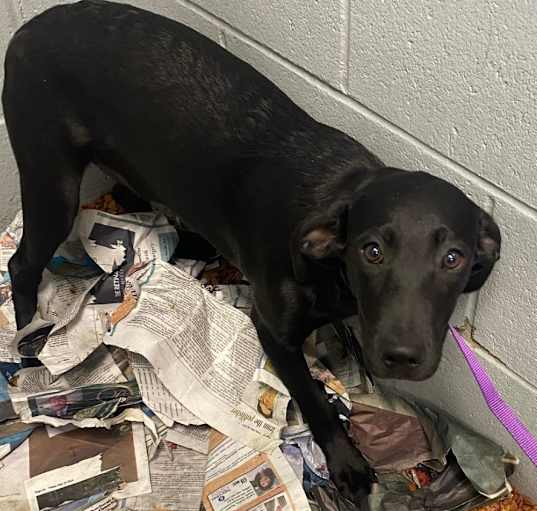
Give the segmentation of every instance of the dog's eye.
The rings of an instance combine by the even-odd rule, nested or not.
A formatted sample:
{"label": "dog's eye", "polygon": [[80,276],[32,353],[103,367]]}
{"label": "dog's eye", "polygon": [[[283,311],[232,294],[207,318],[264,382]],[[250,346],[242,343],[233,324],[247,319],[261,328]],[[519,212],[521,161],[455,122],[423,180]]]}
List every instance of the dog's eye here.
{"label": "dog's eye", "polygon": [[369,243],[363,247],[362,252],[367,260],[369,262],[375,264],[380,264],[383,260],[384,256],[380,247],[377,243]]}
{"label": "dog's eye", "polygon": [[450,269],[456,269],[460,267],[464,261],[464,256],[458,250],[452,249],[444,256],[443,263],[445,268]]}

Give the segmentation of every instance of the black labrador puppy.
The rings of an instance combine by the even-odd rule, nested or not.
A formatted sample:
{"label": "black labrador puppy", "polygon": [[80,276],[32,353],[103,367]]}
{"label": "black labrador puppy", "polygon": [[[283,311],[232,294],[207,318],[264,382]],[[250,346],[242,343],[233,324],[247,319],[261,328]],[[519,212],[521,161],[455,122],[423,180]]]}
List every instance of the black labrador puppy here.
{"label": "black labrador puppy", "polygon": [[459,294],[476,290],[484,283],[500,253],[500,232],[493,219],[455,187],[424,172],[410,172],[388,167],[348,135],[315,121],[266,78],[214,42],[179,23],[130,6],[94,0],[53,8],[27,23],[14,35],[6,54],[3,105],[9,134],[20,172],[25,231],[19,249],[10,262],[18,328],[28,325],[36,309],[36,291],[44,267],[71,229],[79,204],[79,187],[85,166],[92,161],[126,183],[143,198],[165,204],[242,270],[252,284],[255,296],[254,319],[262,345],[310,424],[315,438],[326,454],[332,478],[343,492],[357,499],[368,493],[367,464],[352,446],[334,410],[310,376],[302,352],[303,341],[312,330],[335,319],[358,315],[360,337],[368,368],[376,377],[421,380],[431,376],[438,365],[449,319]]}

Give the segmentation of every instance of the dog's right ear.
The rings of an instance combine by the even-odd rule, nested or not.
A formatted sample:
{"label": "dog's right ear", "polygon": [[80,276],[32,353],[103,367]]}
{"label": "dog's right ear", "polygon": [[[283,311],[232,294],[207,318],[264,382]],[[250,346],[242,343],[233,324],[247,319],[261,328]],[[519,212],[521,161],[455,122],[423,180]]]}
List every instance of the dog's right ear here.
{"label": "dog's right ear", "polygon": [[501,234],[498,226],[489,214],[482,210],[479,222],[479,235],[473,264],[469,280],[463,293],[468,293],[478,290],[485,283],[495,264],[500,259],[501,241]]}
{"label": "dog's right ear", "polygon": [[313,264],[320,264],[333,262],[339,258],[345,248],[347,237],[347,224],[348,202],[341,202],[335,204],[324,213],[312,215],[300,224],[292,238],[290,248],[294,274],[297,282],[306,282],[308,278],[308,268]]}

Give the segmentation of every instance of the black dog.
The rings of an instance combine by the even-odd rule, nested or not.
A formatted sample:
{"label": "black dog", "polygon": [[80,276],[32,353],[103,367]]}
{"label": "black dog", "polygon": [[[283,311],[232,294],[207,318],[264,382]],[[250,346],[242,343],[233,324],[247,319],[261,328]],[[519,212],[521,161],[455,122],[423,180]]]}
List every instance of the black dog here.
{"label": "black dog", "polygon": [[344,133],[314,121],[266,78],[207,38],[173,21],[130,6],[92,0],[53,8],[24,25],[12,39],[6,57],[3,105],[10,138],[20,171],[24,221],[23,241],[10,263],[18,328],[27,325],[36,310],[36,290],[44,267],[70,230],[79,205],[79,187],[85,166],[91,161],[111,171],[144,198],[165,204],[242,270],[255,289],[254,320],[263,346],[310,423],[315,438],[326,453],[332,477],[341,490],[357,499],[368,492],[367,465],[350,443],[333,408],[311,378],[300,348],[311,330],[335,319],[358,314],[363,351],[371,372],[378,377],[424,379],[432,375],[438,365],[449,318],[460,293],[476,290],[484,283],[500,253],[500,232],[491,217],[448,183],[423,172],[408,172],[384,166],[381,161]]}

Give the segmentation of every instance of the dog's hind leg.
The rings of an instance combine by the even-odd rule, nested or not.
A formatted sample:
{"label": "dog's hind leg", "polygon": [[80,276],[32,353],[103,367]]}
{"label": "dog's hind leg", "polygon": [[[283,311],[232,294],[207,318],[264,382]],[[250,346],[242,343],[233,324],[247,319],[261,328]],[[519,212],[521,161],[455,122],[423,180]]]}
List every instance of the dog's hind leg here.
{"label": "dog's hind leg", "polygon": [[37,291],[43,271],[60,243],[66,239],[72,227],[79,205],[79,190],[84,168],[87,162],[84,157],[61,136],[59,129],[56,134],[51,130],[39,133],[32,120],[26,119],[23,126],[18,126],[19,120],[11,126],[8,117],[7,122],[13,150],[19,167],[23,215],[23,235],[19,247],[9,262],[9,270],[12,282],[12,294],[15,308],[17,327],[22,328],[32,320],[37,304]]}
{"label": "dog's hind leg", "polygon": [[39,59],[32,57],[35,48],[32,34],[26,28],[18,31],[10,42],[5,59],[5,74],[2,101],[7,130],[19,170],[23,216],[23,237],[16,252],[9,262],[9,266],[17,326],[20,330],[32,320],[37,304],[37,291],[43,271],[59,244],[68,236],[78,209],[80,185],[84,169],[88,161],[88,155],[84,147],[89,143],[69,130],[66,120],[69,109],[67,101],[61,92],[62,88],[50,77],[50,68]]}

